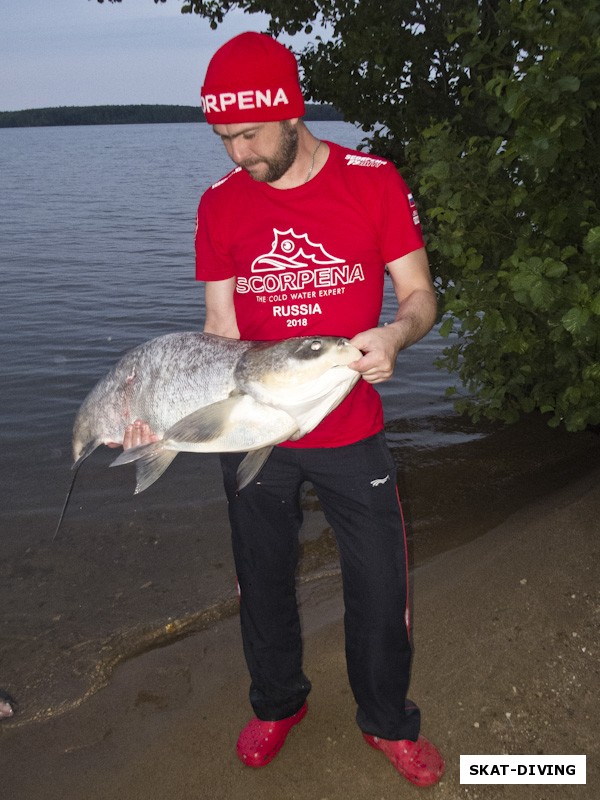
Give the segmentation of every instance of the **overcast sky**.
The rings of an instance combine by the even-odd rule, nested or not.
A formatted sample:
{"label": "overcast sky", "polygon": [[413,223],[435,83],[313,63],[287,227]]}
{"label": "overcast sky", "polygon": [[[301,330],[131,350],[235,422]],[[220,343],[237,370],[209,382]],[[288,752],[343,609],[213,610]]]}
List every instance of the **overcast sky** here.
{"label": "overcast sky", "polygon": [[262,15],[244,15],[238,12],[228,15],[224,24],[213,32],[203,17],[180,14],[181,0],[171,0],[156,4],[151,0],[124,0],[117,4],[92,0],[0,0],[0,111],[46,107],[115,104],[158,104],[195,105],[199,103],[199,91],[209,58],[217,47],[232,36],[245,30],[265,30],[267,17]]}

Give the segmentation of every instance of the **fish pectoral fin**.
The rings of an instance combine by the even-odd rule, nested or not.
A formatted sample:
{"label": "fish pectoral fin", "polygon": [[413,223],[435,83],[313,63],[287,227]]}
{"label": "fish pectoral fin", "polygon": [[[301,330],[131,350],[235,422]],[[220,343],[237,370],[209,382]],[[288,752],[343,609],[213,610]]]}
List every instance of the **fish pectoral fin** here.
{"label": "fish pectoral fin", "polygon": [[207,442],[219,437],[227,424],[228,420],[240,401],[240,396],[234,395],[225,399],[203,407],[183,417],[166,431],[164,438],[176,441],[194,443]]}
{"label": "fish pectoral fin", "polygon": [[242,489],[250,483],[258,474],[271,453],[274,446],[268,446],[248,453],[241,462],[237,471],[237,487],[238,491]]}
{"label": "fish pectoral fin", "polygon": [[150,452],[146,455],[138,459],[136,463],[136,483],[135,494],[142,492],[158,479],[168,467],[176,456],[178,451],[168,450],[159,450],[161,451]]}
{"label": "fish pectoral fin", "polygon": [[168,467],[177,454],[177,450],[165,450],[163,441],[159,441],[128,449],[110,464],[111,467],[133,462],[136,462],[136,487],[134,493],[138,494],[146,489],[159,478]]}
{"label": "fish pectoral fin", "polygon": [[150,448],[156,449],[156,446],[162,447],[163,441],[139,445],[125,450],[116,458],[110,463],[109,467],[119,466],[134,462],[148,454]]}
{"label": "fish pectoral fin", "polygon": [[295,419],[283,410],[266,405],[245,394],[238,394],[200,409],[186,416],[172,426],[165,434],[165,438],[178,449],[202,452],[240,452],[254,450],[278,443],[289,438],[299,429]]}

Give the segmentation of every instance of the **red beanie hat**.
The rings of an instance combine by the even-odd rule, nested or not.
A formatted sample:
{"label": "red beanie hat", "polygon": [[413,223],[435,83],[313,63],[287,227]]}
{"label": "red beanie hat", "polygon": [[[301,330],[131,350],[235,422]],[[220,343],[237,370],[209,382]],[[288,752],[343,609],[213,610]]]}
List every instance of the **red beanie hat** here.
{"label": "red beanie hat", "polygon": [[305,108],[299,83],[297,63],[291,51],[268,35],[252,32],[247,32],[234,37],[217,50],[209,63],[201,93],[201,107],[209,124],[229,124],[280,121],[303,116]]}

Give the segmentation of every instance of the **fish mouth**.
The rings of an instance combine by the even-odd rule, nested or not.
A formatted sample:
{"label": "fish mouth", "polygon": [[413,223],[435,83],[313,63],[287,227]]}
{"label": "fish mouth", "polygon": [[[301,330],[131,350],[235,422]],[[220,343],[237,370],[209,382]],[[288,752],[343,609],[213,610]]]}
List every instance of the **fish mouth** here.
{"label": "fish mouth", "polygon": [[[268,353],[272,344],[260,345],[260,350],[249,351],[248,358],[238,365],[236,380],[239,389],[270,405],[281,403],[295,405],[294,396],[305,398],[301,402],[306,402],[308,398],[314,399],[330,391],[335,386],[359,374],[348,365],[361,358],[362,354],[346,337],[318,336],[287,339],[275,345],[272,354]],[[262,363],[255,361],[255,357],[266,352],[268,358]]]}
{"label": "fish mouth", "polygon": [[299,363],[307,364],[313,361],[321,364],[320,370],[324,371],[338,367],[345,367],[350,363],[362,357],[362,353],[345,337],[338,338],[326,336],[305,337],[298,340],[293,356],[298,358]]}
{"label": "fish mouth", "polygon": [[346,338],[341,337],[337,342],[336,349],[343,354],[343,360],[342,364],[336,366],[345,366],[349,363],[362,357],[362,353]]}

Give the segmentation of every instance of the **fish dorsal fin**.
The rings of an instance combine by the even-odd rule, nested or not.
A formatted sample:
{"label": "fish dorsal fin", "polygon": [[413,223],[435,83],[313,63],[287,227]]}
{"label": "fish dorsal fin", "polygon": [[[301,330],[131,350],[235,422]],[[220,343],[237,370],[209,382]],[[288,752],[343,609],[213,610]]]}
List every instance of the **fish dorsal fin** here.
{"label": "fish dorsal fin", "polygon": [[258,474],[273,450],[272,446],[271,446],[249,452],[244,458],[240,464],[237,471],[237,487],[238,491],[242,489],[250,483]]}

